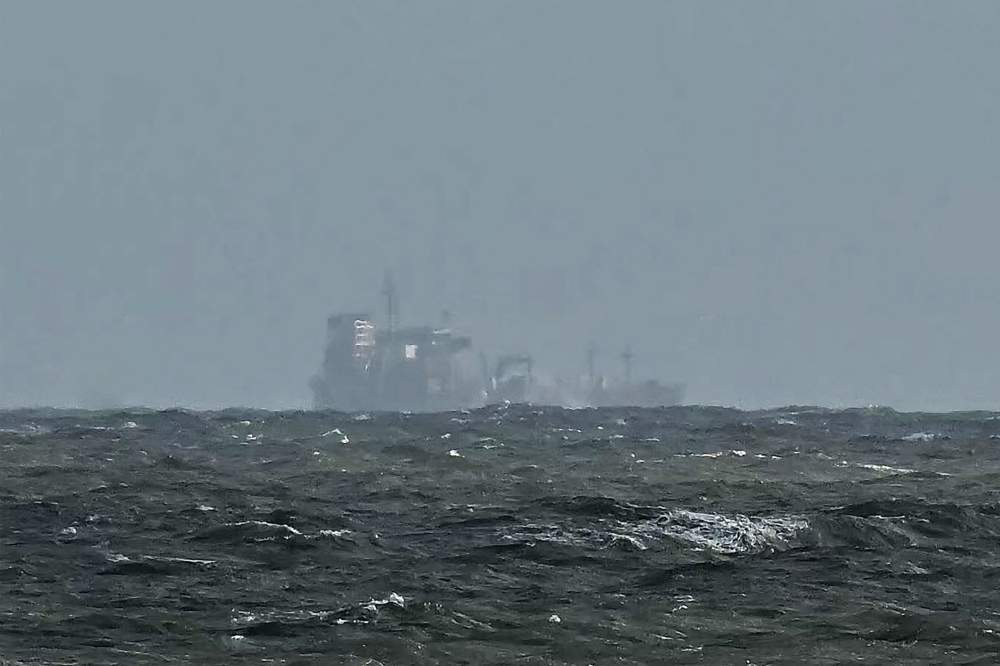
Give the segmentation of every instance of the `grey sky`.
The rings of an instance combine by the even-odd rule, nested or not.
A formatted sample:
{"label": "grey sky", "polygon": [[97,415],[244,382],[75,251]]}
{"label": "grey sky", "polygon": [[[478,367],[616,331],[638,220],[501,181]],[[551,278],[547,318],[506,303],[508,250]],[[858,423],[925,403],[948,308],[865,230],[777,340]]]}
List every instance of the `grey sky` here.
{"label": "grey sky", "polygon": [[383,267],[395,268],[406,322],[434,321],[445,307],[486,352],[526,349],[553,372],[578,372],[588,339],[605,349],[604,370],[627,343],[636,351],[636,374],[687,383],[687,402],[743,406],[888,404],[903,409],[1000,408],[1000,5],[994,0],[953,2],[449,2],[6,2],[0,15],[0,404],[95,404],[105,400],[148,405],[306,407],[311,399],[306,383],[319,364],[328,313],[361,307],[377,312]]}

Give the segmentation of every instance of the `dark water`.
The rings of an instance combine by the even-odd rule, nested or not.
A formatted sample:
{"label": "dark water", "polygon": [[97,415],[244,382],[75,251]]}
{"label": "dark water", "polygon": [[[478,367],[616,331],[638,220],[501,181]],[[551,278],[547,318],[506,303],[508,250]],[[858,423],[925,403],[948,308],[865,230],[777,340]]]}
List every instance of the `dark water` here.
{"label": "dark water", "polygon": [[356,417],[337,413],[0,412],[0,662],[35,664],[733,664],[995,664],[1000,662],[1000,422],[996,414],[902,414],[887,410],[788,409],[754,413],[691,407],[656,410],[569,410],[513,407],[469,413]]}

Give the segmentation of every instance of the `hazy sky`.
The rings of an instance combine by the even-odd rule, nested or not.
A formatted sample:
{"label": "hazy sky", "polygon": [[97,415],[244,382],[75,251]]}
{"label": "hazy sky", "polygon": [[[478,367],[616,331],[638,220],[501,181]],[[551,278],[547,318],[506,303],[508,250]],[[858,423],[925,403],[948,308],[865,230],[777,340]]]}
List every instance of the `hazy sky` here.
{"label": "hazy sky", "polygon": [[326,317],[343,308],[379,312],[383,268],[398,274],[403,322],[437,321],[443,308],[487,352],[527,350],[553,372],[580,372],[590,339],[604,351],[598,366],[616,372],[621,348],[633,345],[637,375],[687,383],[687,402],[742,406],[888,404],[900,409],[1000,409],[1000,7],[997,0],[845,2],[368,1],[46,2],[3,0],[0,17],[0,405],[91,405],[112,401],[146,405],[308,407],[307,381],[321,360]]}

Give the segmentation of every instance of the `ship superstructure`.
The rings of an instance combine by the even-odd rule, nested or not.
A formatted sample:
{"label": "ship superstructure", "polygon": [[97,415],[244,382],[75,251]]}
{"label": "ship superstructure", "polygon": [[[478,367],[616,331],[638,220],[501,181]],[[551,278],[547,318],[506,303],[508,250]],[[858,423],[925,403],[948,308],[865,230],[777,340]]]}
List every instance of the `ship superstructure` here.
{"label": "ship superstructure", "polygon": [[326,347],[320,372],[310,381],[316,407],[348,411],[375,410],[402,411],[440,411],[465,408],[478,397],[478,377],[470,377],[455,357],[471,349],[471,338],[454,334],[449,328],[426,326],[396,328],[397,303],[396,288],[388,275],[384,293],[387,303],[388,325],[381,329],[368,313],[360,312],[336,314],[328,318]]}

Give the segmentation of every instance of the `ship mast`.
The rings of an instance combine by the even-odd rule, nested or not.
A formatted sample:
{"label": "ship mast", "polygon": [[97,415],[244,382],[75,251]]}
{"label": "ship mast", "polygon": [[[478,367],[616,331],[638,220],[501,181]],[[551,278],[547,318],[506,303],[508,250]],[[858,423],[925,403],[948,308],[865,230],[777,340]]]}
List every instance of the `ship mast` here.
{"label": "ship mast", "polygon": [[632,367],[632,362],[634,355],[630,346],[628,346],[622,354],[622,359],[624,364],[625,378],[625,382],[626,386],[631,385]]}
{"label": "ship mast", "polygon": [[387,319],[388,331],[391,335],[394,333],[397,322],[398,310],[398,298],[394,280],[390,271],[386,268],[384,279],[382,294],[386,297],[387,311]]}
{"label": "ship mast", "polygon": [[385,378],[389,354],[387,352],[393,348],[398,310],[398,300],[396,287],[391,270],[385,268],[382,293],[386,297],[387,314],[387,340],[383,350],[379,355],[379,368],[375,383],[375,389],[376,401],[380,401],[385,394]]}

